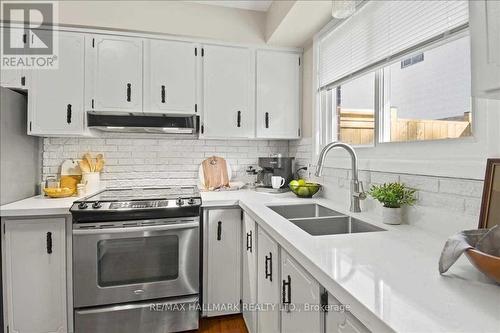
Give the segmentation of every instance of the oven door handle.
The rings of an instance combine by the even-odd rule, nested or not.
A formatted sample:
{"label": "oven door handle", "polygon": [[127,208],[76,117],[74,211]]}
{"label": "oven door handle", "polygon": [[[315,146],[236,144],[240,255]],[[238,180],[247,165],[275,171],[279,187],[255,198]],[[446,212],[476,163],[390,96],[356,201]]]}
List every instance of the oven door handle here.
{"label": "oven door handle", "polygon": [[83,235],[100,234],[105,233],[109,234],[128,233],[132,232],[155,231],[160,231],[182,229],[191,229],[199,227],[199,222],[195,221],[189,221],[191,222],[169,224],[161,225],[141,226],[135,227],[116,227],[106,228],[84,229],[73,229],[73,235]]}

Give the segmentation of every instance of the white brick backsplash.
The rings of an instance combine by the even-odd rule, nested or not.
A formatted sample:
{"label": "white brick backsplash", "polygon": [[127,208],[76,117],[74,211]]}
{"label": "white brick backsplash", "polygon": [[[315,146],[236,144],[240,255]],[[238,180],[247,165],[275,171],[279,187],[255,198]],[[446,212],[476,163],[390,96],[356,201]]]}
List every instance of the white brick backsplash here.
{"label": "white brick backsplash", "polygon": [[392,173],[376,172],[371,172],[371,182],[377,184],[389,183],[394,182],[399,182],[401,177],[397,174]]}
{"label": "white brick backsplash", "polygon": [[418,190],[432,192],[438,192],[438,178],[434,177],[421,176],[413,175],[405,175],[400,175],[400,182],[403,183],[409,187]]}
{"label": "white brick backsplash", "polygon": [[456,196],[438,193],[423,192],[419,192],[417,205],[422,206],[441,208],[445,207],[444,208],[454,213],[459,213],[464,212],[465,208],[465,198],[463,197]]}
{"label": "white brick backsplash", "polygon": [[478,198],[482,196],[483,182],[481,181],[470,180],[454,179],[439,179],[439,191],[443,193],[463,195],[466,196],[474,197]]}
{"label": "white brick backsplash", "polygon": [[190,137],[159,137],[151,138],[136,134],[129,135],[110,133],[98,138],[43,138],[43,161],[42,174],[44,178],[50,175],[56,175],[63,160],[70,158],[81,158],[84,153],[89,152],[93,154],[103,153],[106,163],[101,177],[111,187],[152,186],[197,185],[198,180],[198,172],[199,164],[207,157],[215,155],[224,157],[234,171],[234,179],[246,180],[247,176],[244,170],[250,165],[257,167],[258,157],[276,153],[288,156],[288,141],[214,140],[200,140]]}

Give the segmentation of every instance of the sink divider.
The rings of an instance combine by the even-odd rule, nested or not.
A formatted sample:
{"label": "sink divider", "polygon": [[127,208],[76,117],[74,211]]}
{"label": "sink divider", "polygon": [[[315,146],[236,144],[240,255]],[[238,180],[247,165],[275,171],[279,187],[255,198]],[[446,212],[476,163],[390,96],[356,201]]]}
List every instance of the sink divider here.
{"label": "sink divider", "polygon": [[333,219],[337,219],[346,218],[346,217],[350,218],[350,216],[346,215],[337,215],[333,216],[329,216],[311,217],[297,218],[293,218],[287,219],[291,222],[298,221],[317,220]]}

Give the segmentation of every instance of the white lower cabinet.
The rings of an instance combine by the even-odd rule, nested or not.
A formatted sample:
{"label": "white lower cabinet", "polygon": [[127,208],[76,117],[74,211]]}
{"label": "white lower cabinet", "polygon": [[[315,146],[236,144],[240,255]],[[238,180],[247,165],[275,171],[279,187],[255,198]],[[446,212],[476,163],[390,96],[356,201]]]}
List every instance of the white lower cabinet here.
{"label": "white lower cabinet", "polygon": [[281,251],[281,281],[283,310],[281,313],[281,332],[291,333],[295,332],[299,333],[308,332],[312,333],[321,331],[321,326],[322,312],[318,311],[308,311],[302,307],[307,305],[320,306],[320,287],[317,281],[306,271],[285,251]]}
{"label": "white lower cabinet", "polygon": [[[205,228],[207,233],[205,238],[206,244],[205,250],[207,251],[206,257],[207,263],[205,274],[206,276],[204,308],[212,310],[208,311],[204,311],[204,315],[208,317],[235,313],[239,313],[239,306],[241,298],[241,209],[212,209],[207,212],[208,219]],[[213,307],[225,306],[227,308],[215,308]]]}
{"label": "white lower cabinet", "polygon": [[351,313],[342,311],[335,311],[335,307],[342,304],[328,292],[328,305],[330,306],[329,311],[325,312],[325,333],[366,333],[370,332],[358,319],[354,317]]}
{"label": "white lower cabinet", "polygon": [[279,272],[280,265],[279,256],[279,248],[277,243],[266,233],[260,228],[258,228],[257,243],[257,300],[259,304],[270,304],[264,311],[259,311],[258,316],[258,333],[280,333],[280,286],[281,288]]}
{"label": "white lower cabinet", "polygon": [[66,283],[66,250],[65,217],[49,218],[14,220],[5,220],[3,256],[5,262],[3,276],[4,280],[5,318],[6,332],[17,333],[58,333],[67,332],[67,315],[66,306],[67,302]]}
{"label": "white lower cabinet", "polygon": [[253,333],[257,332],[257,312],[252,308],[257,302],[257,259],[256,236],[256,223],[246,212],[244,215],[242,225],[242,236],[243,234],[242,244],[242,313],[249,333]]}

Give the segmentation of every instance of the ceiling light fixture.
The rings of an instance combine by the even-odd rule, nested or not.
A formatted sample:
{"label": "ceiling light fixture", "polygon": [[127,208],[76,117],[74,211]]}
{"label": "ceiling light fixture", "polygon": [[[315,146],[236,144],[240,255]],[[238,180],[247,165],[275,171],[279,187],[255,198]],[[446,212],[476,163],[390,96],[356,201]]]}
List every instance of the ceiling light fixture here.
{"label": "ceiling light fixture", "polygon": [[344,19],[354,14],[356,6],[356,1],[354,0],[333,0],[332,3],[332,16],[335,18],[340,19]]}

